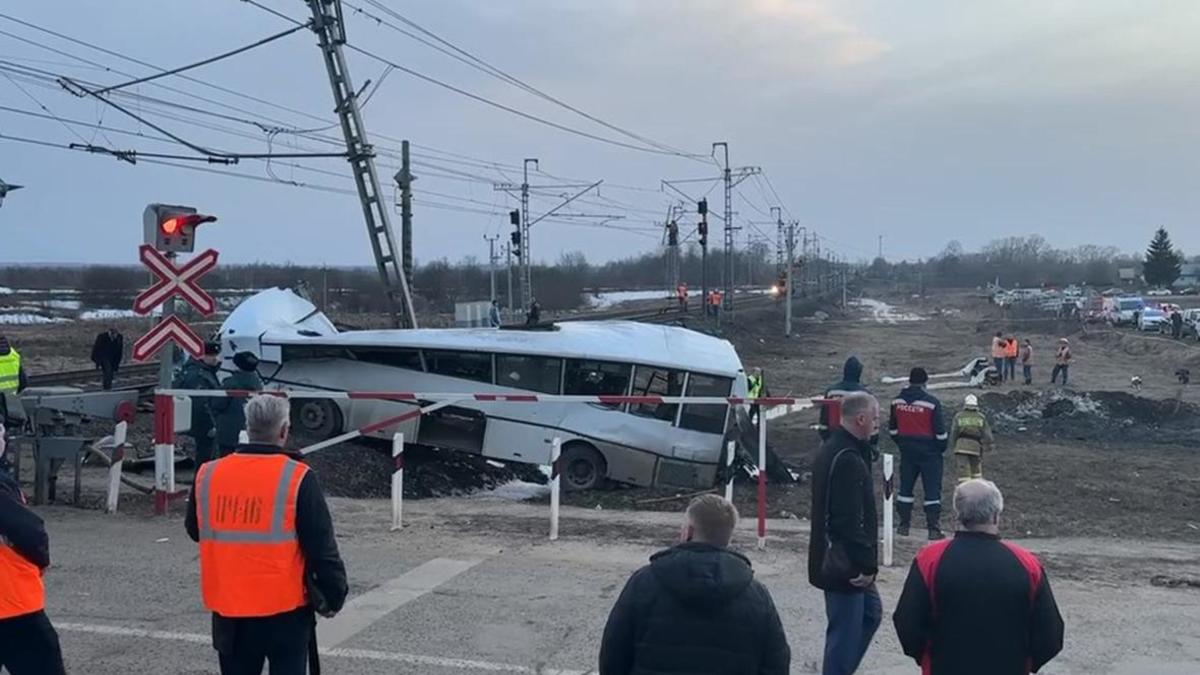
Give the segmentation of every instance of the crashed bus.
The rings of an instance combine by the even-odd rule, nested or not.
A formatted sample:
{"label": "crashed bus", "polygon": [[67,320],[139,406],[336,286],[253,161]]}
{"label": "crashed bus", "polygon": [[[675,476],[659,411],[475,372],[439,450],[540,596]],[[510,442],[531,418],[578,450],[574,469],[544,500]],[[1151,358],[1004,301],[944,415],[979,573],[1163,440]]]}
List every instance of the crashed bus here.
{"label": "crashed bus", "polygon": [[[730,342],[683,328],[624,321],[571,322],[533,329],[504,328],[340,330],[308,301],[285,289],[267,289],[243,301],[221,326],[222,357],[227,366],[235,352],[250,351],[260,358],[259,372],[269,388],[342,391],[579,395],[745,396],[747,384],[740,359]],[[407,442],[482,455],[499,460],[548,465],[552,437],[561,438],[563,483],[570,489],[592,489],[607,480],[641,486],[709,487],[715,483],[725,441],[735,423],[729,405],[660,403],[494,402],[466,400],[370,434],[385,439],[401,431]],[[297,399],[293,404],[293,428],[321,439],[363,427],[423,405],[419,401],[319,399]]]}

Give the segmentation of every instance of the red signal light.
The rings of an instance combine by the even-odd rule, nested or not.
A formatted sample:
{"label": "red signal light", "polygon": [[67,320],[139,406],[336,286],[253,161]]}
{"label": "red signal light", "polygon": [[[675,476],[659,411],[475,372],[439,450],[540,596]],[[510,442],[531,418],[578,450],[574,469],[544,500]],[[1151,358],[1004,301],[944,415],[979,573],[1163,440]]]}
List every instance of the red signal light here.
{"label": "red signal light", "polygon": [[187,227],[195,228],[198,224],[217,221],[215,216],[199,214],[190,214],[171,217],[161,222],[160,226],[163,233],[167,235],[174,235],[182,232]]}

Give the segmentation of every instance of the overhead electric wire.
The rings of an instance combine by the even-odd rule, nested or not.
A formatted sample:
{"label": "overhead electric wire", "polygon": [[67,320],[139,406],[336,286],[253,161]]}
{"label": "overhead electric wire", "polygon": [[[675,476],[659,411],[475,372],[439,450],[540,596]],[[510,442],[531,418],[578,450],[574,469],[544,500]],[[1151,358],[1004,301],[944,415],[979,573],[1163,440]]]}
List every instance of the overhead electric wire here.
{"label": "overhead electric wire", "polygon": [[175,75],[225,59],[240,54],[290,35],[309,26],[301,25],[275,34],[252,43],[193,63],[123,83],[106,87],[95,93],[101,94],[139,84],[145,83],[165,77]]}
{"label": "overhead electric wire", "polygon": [[517,87],[528,93],[566,109],[599,125],[669,154],[705,162],[705,156],[686,152],[635,133],[590,114],[563,101],[529,84],[450,42],[375,0],[363,0],[383,12],[445,46],[444,48],[376,16],[372,15],[361,8],[343,0],[343,4],[367,17],[400,33],[491,76]]}
{"label": "overhead electric wire", "polygon": [[68,125],[35,97],[27,90],[15,79],[6,72],[0,71],[0,75],[2,75],[27,97],[49,116],[57,121],[71,133],[77,137],[80,141],[87,142],[87,140],[73,128]]}

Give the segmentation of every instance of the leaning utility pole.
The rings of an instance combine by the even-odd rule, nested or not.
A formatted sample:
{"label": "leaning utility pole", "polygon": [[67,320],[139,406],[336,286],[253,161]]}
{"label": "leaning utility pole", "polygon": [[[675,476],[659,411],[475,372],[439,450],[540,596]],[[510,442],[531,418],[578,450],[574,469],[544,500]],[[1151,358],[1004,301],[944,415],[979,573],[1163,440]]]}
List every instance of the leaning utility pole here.
{"label": "leaning utility pole", "polygon": [[497,299],[496,290],[496,269],[497,255],[495,251],[495,244],[499,238],[499,234],[488,237],[485,233],[484,238],[488,243],[489,247],[489,273],[490,289],[489,300],[494,301]]}
{"label": "leaning utility pole", "polygon": [[312,29],[317,35],[333,93],[334,109],[338,116],[368,231],[378,271],[388,300],[394,326],[415,328],[417,323],[407,276],[401,265],[389,219],[388,209],[384,204],[374,160],[374,149],[368,141],[357,97],[342,48],[346,40],[341,5],[338,0],[306,0],[313,15]]}

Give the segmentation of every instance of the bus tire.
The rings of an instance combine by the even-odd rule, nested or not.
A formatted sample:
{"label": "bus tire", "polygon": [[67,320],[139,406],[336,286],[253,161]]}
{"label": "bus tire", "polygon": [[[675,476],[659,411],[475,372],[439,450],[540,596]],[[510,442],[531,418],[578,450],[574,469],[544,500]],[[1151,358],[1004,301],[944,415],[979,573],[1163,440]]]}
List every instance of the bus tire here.
{"label": "bus tire", "polygon": [[607,473],[607,464],[600,452],[586,442],[574,441],[564,446],[560,460],[562,485],[565,490],[576,491],[595,489],[605,484]]}
{"label": "bus tire", "polygon": [[306,435],[322,440],[332,437],[342,431],[342,416],[340,408],[331,400],[325,399],[298,399],[292,403],[292,428]]}

